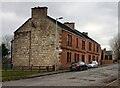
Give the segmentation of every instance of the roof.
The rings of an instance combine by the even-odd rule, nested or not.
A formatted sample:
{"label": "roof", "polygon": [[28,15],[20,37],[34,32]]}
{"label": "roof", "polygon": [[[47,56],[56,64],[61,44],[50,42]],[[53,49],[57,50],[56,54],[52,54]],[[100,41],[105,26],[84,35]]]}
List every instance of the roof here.
{"label": "roof", "polygon": [[106,54],[111,55],[112,53],[112,51],[106,51]]}
{"label": "roof", "polygon": [[[66,30],[76,34],[77,35],[90,40],[98,44],[100,43],[98,43],[94,40],[88,36],[75,29],[74,30],[67,26],[63,24],[58,21],[57,22],[58,25]],[[49,16],[47,16],[49,19],[55,23],[56,23],[56,20],[54,19]]]}
{"label": "roof", "polygon": [[26,22],[19,27],[14,33],[15,33],[23,26],[29,21],[32,19],[30,17]]}
{"label": "roof", "polygon": [[[98,43],[94,40],[88,36],[75,29],[71,29],[71,28],[63,24],[58,21],[57,22],[57,24],[61,27],[68,31],[73,33],[83,38],[89,39],[90,40],[98,44],[100,43]],[[30,17],[26,22],[17,29],[14,33],[15,33],[24,25],[30,20],[32,19]],[[56,22],[56,20],[52,18],[49,16],[47,16],[47,18],[54,22],[55,24]]]}

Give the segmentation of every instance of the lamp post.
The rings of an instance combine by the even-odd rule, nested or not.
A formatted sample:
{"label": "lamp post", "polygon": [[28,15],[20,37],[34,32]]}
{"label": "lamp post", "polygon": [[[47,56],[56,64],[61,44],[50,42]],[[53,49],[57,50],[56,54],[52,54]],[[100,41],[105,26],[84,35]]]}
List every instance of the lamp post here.
{"label": "lamp post", "polygon": [[55,47],[54,51],[55,57],[54,56],[55,66],[55,72],[57,69],[57,52],[56,54],[57,48],[56,50],[57,44],[57,31],[58,33],[57,28],[57,21],[61,19],[63,19],[63,17],[58,17],[60,18],[56,18],[56,25],[55,38],[55,45],[54,49]]}

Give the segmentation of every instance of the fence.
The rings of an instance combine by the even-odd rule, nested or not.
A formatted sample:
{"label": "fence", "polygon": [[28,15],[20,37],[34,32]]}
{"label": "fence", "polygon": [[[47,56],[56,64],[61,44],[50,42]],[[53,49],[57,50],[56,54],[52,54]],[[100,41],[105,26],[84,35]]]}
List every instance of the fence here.
{"label": "fence", "polygon": [[13,67],[13,65],[11,64],[2,64],[2,69],[5,70],[11,70]]}
{"label": "fence", "polygon": [[40,70],[38,71],[42,70],[53,71],[55,70],[55,66],[15,66],[14,65],[13,70],[23,70],[21,71],[28,70],[32,70],[30,71],[35,70]]}

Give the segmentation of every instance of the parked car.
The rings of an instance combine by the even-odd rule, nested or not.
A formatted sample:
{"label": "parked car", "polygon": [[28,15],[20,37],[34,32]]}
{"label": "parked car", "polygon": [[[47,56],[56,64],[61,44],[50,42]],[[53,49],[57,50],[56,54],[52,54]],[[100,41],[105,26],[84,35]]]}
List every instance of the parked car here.
{"label": "parked car", "polygon": [[98,67],[98,62],[97,61],[93,61],[89,64],[88,65],[89,68]]}
{"label": "parked car", "polygon": [[86,64],[83,62],[73,62],[70,67],[70,71],[78,71],[87,70],[88,68],[87,64]]}

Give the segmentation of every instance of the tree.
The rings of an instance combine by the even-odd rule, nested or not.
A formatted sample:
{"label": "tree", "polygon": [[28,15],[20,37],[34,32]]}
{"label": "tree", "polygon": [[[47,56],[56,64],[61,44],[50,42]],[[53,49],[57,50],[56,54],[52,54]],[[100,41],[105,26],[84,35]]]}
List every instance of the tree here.
{"label": "tree", "polygon": [[14,35],[5,35],[3,36],[2,37],[2,44],[5,44],[5,46],[9,51],[8,57],[11,57],[11,43],[13,36]]}
{"label": "tree", "polygon": [[119,32],[117,36],[114,36],[114,38],[110,40],[110,45],[112,49],[113,53],[113,56],[114,60],[120,60],[120,34]]}
{"label": "tree", "polygon": [[0,43],[0,54],[2,54],[2,45]]}
{"label": "tree", "polygon": [[0,47],[1,50],[2,48],[2,67],[3,69],[7,69],[7,65],[9,62],[8,58],[7,57],[10,53],[9,54],[9,49],[4,45],[6,44],[2,44]]}
{"label": "tree", "polygon": [[10,57],[11,45],[12,37],[14,36],[10,35],[6,35],[2,36],[2,42],[0,42],[1,43],[0,48],[2,52],[0,52],[1,53],[3,54],[1,54],[2,58],[1,61],[2,59],[2,67],[3,69],[7,69],[7,66],[10,62],[11,64],[11,59],[8,57]]}
{"label": "tree", "polygon": [[2,44],[6,44],[5,45],[9,50],[11,50],[11,43],[13,36],[11,35],[6,35],[2,36]]}
{"label": "tree", "polygon": [[5,56],[9,55],[9,50],[10,49],[6,48],[5,44],[0,45],[2,46],[2,58],[7,57]]}

